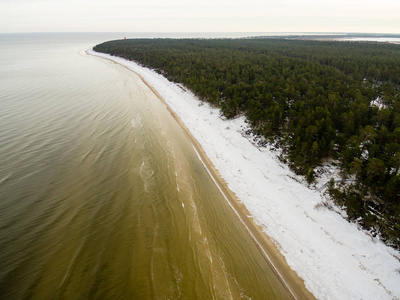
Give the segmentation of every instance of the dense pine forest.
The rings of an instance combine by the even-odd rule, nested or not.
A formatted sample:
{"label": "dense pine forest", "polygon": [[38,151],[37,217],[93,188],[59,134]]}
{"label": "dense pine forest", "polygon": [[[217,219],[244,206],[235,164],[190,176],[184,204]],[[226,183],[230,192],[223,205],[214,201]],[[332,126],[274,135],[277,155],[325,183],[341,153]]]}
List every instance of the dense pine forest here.
{"label": "dense pine forest", "polygon": [[373,234],[377,234],[389,244],[400,249],[400,45],[374,43],[266,39],[144,39],[111,41],[96,46],[93,50],[126,58],[153,69],[175,82],[181,83],[191,90],[201,99],[219,107],[223,116],[230,118],[244,114],[254,131],[268,142],[277,146],[282,150],[281,158],[298,174],[304,175],[310,184],[316,180],[315,168],[326,162],[333,162],[341,169],[342,181],[330,181],[327,190],[336,203],[346,209],[349,220],[355,221]]}

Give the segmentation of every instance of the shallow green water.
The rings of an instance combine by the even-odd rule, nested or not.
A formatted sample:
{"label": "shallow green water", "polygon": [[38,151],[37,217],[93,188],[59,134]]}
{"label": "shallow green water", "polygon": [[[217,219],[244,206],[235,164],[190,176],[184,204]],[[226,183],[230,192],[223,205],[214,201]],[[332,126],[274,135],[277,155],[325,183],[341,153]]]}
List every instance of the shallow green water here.
{"label": "shallow green water", "polygon": [[0,159],[0,298],[5,299],[214,299],[275,299],[290,298],[212,181],[185,134],[159,100],[133,73],[114,63],[86,55],[84,51],[90,44],[72,36],[66,39],[40,35],[29,38],[2,36],[0,46]]}

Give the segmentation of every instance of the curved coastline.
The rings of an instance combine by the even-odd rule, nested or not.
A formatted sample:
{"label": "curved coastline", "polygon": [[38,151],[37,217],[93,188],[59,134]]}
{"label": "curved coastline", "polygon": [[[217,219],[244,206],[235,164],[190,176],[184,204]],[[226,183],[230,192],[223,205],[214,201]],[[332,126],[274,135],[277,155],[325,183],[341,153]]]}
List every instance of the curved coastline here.
{"label": "curved coastline", "polygon": [[275,274],[282,284],[293,297],[293,299],[316,299],[306,288],[303,281],[289,266],[283,256],[267,235],[263,231],[261,227],[255,223],[250,213],[233,192],[229,189],[228,185],[222,177],[219,172],[211,161],[202,147],[179,117],[155,88],[146,81],[143,76],[126,66],[109,58],[99,56],[95,51],[86,51],[87,54],[109,60],[119,64],[137,75],[143,82],[158,98],[177,122],[191,142],[195,151],[203,165],[223,196],[237,216],[244,227],[255,243]]}
{"label": "curved coastline", "polygon": [[[266,258],[275,270],[279,270],[278,274],[291,292],[294,298],[316,297],[326,299],[378,299],[391,299],[400,297],[400,254],[382,243],[378,239],[374,239],[358,229],[355,224],[348,223],[342,216],[333,211],[317,207],[324,199],[319,193],[306,187],[298,181],[288,169],[278,164],[274,156],[254,147],[247,139],[240,135],[239,130],[245,125],[244,120],[223,121],[215,116],[207,117],[217,111],[205,104],[203,108],[197,107],[202,105],[193,94],[152,71],[133,62],[88,50],[88,54],[107,59],[122,65],[137,74],[150,89],[157,95],[188,135],[211,176],[223,192],[225,197]],[[204,127],[198,131],[196,126]]]}

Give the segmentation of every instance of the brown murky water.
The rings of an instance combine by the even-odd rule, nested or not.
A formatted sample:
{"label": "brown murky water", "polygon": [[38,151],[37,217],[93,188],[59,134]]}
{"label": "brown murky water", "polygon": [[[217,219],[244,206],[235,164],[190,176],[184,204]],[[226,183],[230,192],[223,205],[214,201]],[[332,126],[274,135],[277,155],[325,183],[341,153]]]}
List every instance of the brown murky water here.
{"label": "brown murky water", "polygon": [[208,174],[186,135],[157,97],[135,74],[114,63],[86,55],[86,43],[72,40],[44,40],[40,36],[25,41],[7,36],[0,44],[0,159],[0,299],[7,299],[225,299],[286,299],[291,297],[276,276]]}

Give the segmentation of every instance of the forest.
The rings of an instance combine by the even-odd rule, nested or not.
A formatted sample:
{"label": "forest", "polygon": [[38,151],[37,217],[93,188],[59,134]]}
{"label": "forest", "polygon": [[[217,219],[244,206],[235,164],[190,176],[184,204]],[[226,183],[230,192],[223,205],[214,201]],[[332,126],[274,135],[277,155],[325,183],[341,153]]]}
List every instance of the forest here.
{"label": "forest", "polygon": [[301,40],[294,40],[279,38],[243,39],[134,39],[111,41],[95,46],[93,50],[133,60],[162,74],[170,80],[184,85],[196,94],[200,99],[220,108],[222,115],[227,118],[245,115],[254,132],[283,151],[279,158],[289,165],[294,172],[304,176],[310,185],[316,180],[316,167],[326,162],[331,162],[339,168],[342,180],[329,182],[327,191],[336,204],[345,209],[349,220],[357,223],[373,235],[377,235],[389,245],[400,250],[400,45],[383,43]]}

